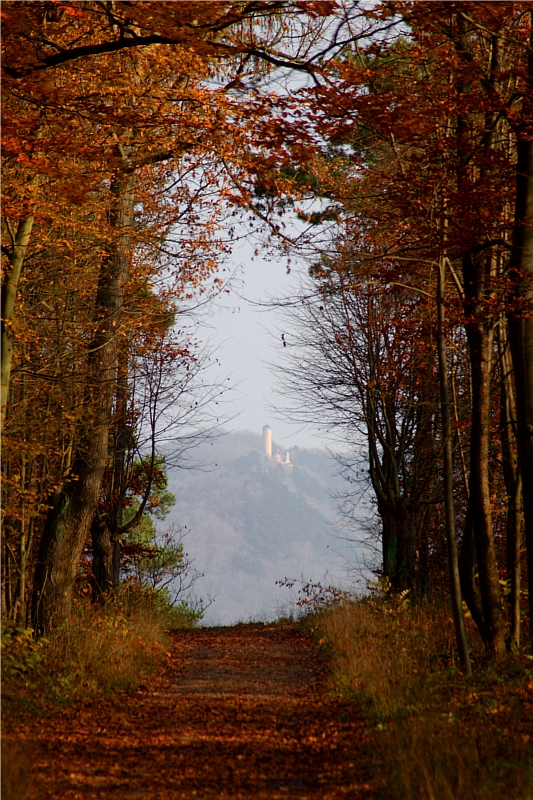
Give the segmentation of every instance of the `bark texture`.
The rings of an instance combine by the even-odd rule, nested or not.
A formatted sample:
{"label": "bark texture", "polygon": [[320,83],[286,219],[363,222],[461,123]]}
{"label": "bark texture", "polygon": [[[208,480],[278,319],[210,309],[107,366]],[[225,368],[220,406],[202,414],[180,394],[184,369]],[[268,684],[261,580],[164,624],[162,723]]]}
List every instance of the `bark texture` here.
{"label": "bark texture", "polygon": [[507,496],[506,542],[507,561],[509,632],[509,643],[511,648],[520,647],[521,621],[520,592],[521,588],[521,554],[523,518],[522,482],[517,457],[516,416],[516,404],[510,355],[506,333],[502,323],[499,329],[499,348],[501,379],[500,402],[500,419],[503,472]]}
{"label": "bark texture", "polygon": [[12,364],[14,351],[14,339],[12,326],[14,317],[17,291],[26,253],[34,222],[33,216],[29,216],[19,223],[13,242],[13,252],[10,260],[9,271],[2,289],[2,307],[1,360],[1,422],[3,427],[5,420],[7,409]]}
{"label": "bark texture", "polygon": [[91,529],[98,505],[100,489],[109,453],[109,433],[112,405],[117,375],[117,340],[124,297],[124,286],[128,273],[131,256],[131,232],[134,210],[134,175],[128,174],[116,177],[112,189],[112,206],[110,214],[110,227],[116,238],[107,246],[107,257],[103,259],[95,303],[95,334],[89,348],[87,376],[87,422],[80,436],[70,479],[52,501],[41,540],[35,576],[32,603],[33,627],[39,632],[45,632],[55,627],[68,617],[80,556]]}
{"label": "bark texture", "polygon": [[[527,557],[529,600],[531,634],[533,638],[533,140],[519,138],[517,144],[517,182],[514,231],[510,273],[514,284],[513,307],[508,318],[509,335],[516,389],[517,433],[518,456],[523,488],[524,527]],[[530,81],[533,89],[533,74]],[[533,73],[533,66],[530,61],[530,68]]]}
{"label": "bark texture", "polygon": [[453,457],[450,400],[444,322],[445,277],[444,272],[444,262],[439,263],[437,286],[437,343],[439,370],[439,382],[441,405],[443,451],[444,496],[446,531],[451,602],[460,664],[463,671],[467,675],[471,674],[471,668],[465,629],[459,572],[453,489]]}
{"label": "bark texture", "polygon": [[496,656],[506,649],[507,627],[503,610],[498,567],[493,531],[490,494],[489,455],[491,428],[491,395],[493,328],[491,320],[486,322],[481,318],[482,302],[484,294],[485,264],[481,261],[468,256],[463,261],[463,272],[465,291],[465,323],[470,361],[472,396],[470,449],[469,512],[473,527],[479,578],[479,586],[484,623],[485,642],[490,652]]}

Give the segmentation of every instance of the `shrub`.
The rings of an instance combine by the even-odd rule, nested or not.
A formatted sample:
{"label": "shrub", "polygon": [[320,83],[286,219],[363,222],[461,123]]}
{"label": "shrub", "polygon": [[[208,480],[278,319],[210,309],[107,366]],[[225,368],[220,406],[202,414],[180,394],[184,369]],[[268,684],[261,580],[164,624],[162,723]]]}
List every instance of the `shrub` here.
{"label": "shrub", "polygon": [[174,607],[169,604],[163,594],[126,583],[118,592],[109,595],[103,602],[93,605],[83,600],[75,601],[70,620],[48,639],[35,640],[32,631],[6,625],[2,636],[3,652],[4,710],[8,713],[22,707],[30,709],[42,706],[43,702],[63,703],[76,698],[111,692],[132,686],[155,667],[158,658],[170,648],[169,630],[175,628],[189,628],[195,625],[200,613],[184,604]]}

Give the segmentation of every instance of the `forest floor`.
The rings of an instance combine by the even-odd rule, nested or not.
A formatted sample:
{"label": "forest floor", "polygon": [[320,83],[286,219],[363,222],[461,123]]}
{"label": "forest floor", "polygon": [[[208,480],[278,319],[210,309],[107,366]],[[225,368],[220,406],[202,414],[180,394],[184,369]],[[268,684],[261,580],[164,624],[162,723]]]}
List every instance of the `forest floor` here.
{"label": "forest floor", "polygon": [[173,646],[158,671],[134,690],[49,709],[45,715],[18,720],[15,727],[4,726],[4,738],[20,770],[26,761],[32,779],[22,797],[32,800],[85,800],[91,798],[167,800],[221,798],[287,798],[310,799],[349,798],[369,800],[377,795],[368,774],[367,750],[369,742],[367,725],[352,703],[342,702],[330,690],[326,665],[317,645],[293,628],[246,625],[230,628],[204,628],[172,634]]}

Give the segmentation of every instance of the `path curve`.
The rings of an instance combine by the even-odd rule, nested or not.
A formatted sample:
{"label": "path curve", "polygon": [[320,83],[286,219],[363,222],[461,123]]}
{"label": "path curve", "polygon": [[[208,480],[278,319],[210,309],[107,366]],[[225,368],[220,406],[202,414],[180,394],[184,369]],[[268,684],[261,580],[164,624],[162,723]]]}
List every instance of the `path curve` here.
{"label": "path curve", "polygon": [[116,800],[182,800],[289,798],[309,799],[350,798],[368,800],[376,796],[364,773],[362,750],[366,729],[352,708],[329,696],[324,665],[315,645],[294,630],[245,626],[236,628],[200,629],[174,634],[174,646],[158,676],[131,693],[123,693],[54,712],[50,717],[22,725],[15,738],[32,752],[34,780],[31,798],[42,800],[88,800],[92,798]]}

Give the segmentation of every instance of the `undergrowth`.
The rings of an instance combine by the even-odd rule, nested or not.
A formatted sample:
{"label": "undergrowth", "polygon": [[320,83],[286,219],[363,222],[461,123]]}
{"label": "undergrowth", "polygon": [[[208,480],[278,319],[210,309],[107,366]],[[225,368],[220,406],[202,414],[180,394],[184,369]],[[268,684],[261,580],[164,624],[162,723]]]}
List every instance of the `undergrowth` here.
{"label": "undergrowth", "polygon": [[85,600],[74,601],[71,618],[59,629],[48,637],[35,639],[33,631],[8,624],[2,630],[3,711],[7,717],[22,711],[40,711],[47,703],[64,704],[76,699],[108,693],[131,687],[155,667],[159,657],[169,650],[170,642],[167,631],[173,628],[194,627],[198,614],[185,606],[172,607],[159,593],[130,585],[126,586],[103,601],[93,605]]}
{"label": "undergrowth", "polygon": [[[185,605],[171,606],[164,593],[141,588],[132,584],[125,584],[118,592],[109,595],[105,601],[93,605],[84,600],[74,602],[71,617],[61,628],[48,637],[36,639],[32,630],[8,624],[2,628],[2,715],[9,727],[16,726],[21,715],[46,713],[52,707],[133,687],[155,669],[158,662],[171,647],[168,630],[194,627],[201,614]],[[14,742],[9,741],[2,746],[1,796],[7,800],[23,800],[31,794],[31,755]]]}
{"label": "undergrowth", "polygon": [[308,623],[331,658],[335,691],[357,700],[372,727],[372,743],[369,750],[382,800],[519,800],[533,800],[533,660],[527,655],[511,655],[497,664],[487,660],[474,630],[469,631],[475,675],[467,679],[459,673],[455,650],[453,624],[444,604],[423,604],[410,607],[408,603],[374,598],[362,600],[341,600],[307,618]]}

